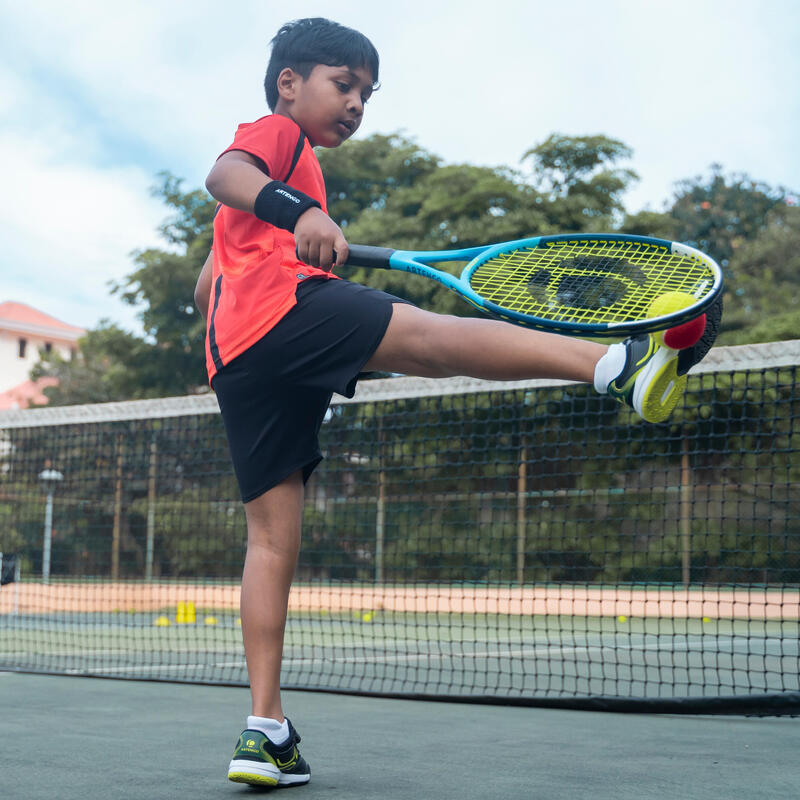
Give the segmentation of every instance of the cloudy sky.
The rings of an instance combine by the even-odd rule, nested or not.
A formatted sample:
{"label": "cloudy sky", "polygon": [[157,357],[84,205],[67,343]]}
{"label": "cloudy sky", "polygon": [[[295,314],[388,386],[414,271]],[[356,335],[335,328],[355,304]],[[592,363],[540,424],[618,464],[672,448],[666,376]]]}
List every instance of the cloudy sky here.
{"label": "cloudy sky", "polygon": [[517,166],[523,152],[556,131],[572,135],[602,133],[622,140],[635,150],[631,164],[642,180],[627,196],[628,209],[662,208],[676,180],[705,172],[713,161],[771,184],[800,190],[800,0],[406,0],[395,4],[350,0],[334,3],[295,0],[287,16],[287,4],[257,0],[0,0],[0,158],[2,162],[0,300],[27,302],[72,324],[93,327],[104,317],[136,330],[135,312],[109,295],[108,282],[132,271],[132,250],[160,244],[156,230],[166,211],[149,193],[157,172],[165,169],[185,179],[185,188],[200,187],[217,154],[229,144],[237,124],[266,114],[262,85],[270,38],[287,18],[324,15],[366,32],[381,53],[381,89],[369,104],[360,135],[401,131],[448,162]]}

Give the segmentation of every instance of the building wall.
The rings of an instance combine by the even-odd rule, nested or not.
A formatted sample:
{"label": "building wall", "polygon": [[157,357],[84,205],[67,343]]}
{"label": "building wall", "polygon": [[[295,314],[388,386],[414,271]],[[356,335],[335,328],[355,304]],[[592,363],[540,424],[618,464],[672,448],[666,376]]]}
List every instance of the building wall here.
{"label": "building wall", "polygon": [[[4,330],[0,330],[0,392],[10,389],[28,380],[30,371],[39,360],[39,350],[48,344],[66,359],[70,359],[76,346],[73,342],[66,341],[31,333],[27,333]],[[20,340],[25,340],[25,355],[20,357]]]}

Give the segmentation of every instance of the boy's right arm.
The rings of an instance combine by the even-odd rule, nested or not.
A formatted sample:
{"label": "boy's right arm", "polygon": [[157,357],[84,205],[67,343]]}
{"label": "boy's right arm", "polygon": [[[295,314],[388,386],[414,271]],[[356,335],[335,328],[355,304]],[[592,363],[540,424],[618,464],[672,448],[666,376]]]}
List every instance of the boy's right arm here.
{"label": "boy's right arm", "polygon": [[[262,189],[273,180],[260,168],[256,159],[246,152],[237,150],[224,153],[217,161],[206,179],[206,188],[217,201],[230,207],[254,214],[255,201]],[[346,262],[348,254],[348,246],[341,229],[320,208],[308,208],[297,220],[294,231],[298,258],[305,263],[328,270]]]}

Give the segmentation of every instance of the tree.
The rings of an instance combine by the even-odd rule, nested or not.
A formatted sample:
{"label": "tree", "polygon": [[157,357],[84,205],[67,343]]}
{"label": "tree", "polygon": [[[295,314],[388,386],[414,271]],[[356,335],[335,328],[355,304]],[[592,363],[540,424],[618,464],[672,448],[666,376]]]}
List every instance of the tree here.
{"label": "tree", "polygon": [[152,190],[174,213],[159,229],[170,249],[153,248],[134,252],[133,259],[138,268],[122,280],[111,284],[111,293],[116,294],[127,304],[141,309],[138,315],[144,329],[144,338],[128,332],[106,320],[81,340],[79,356],[73,361],[63,361],[54,350],[35,367],[34,377],[50,375],[59,378],[59,385],[45,390],[52,405],[178,395],[194,392],[207,382],[203,359],[205,324],[192,303],[196,280],[211,247],[214,201],[202,190],[182,191],[181,180],[168,173],[160,173],[161,183]]}
{"label": "tree", "polygon": [[800,210],[789,205],[787,191],[752,179],[744,174],[723,175],[720,165],[711,165],[710,175],[678,181],[672,206],[663,212],[643,211],[626,216],[620,229],[624,233],[648,235],[685,242],[708,253],[722,266],[725,279],[725,310],[718,344],[734,344],[794,338],[800,330],[800,318],[796,309],[796,277],[799,264],[795,254],[800,243],[797,216]]}
{"label": "tree", "polygon": [[[490,242],[522,237],[548,230],[548,222],[537,204],[538,194],[509,170],[469,165],[450,165],[440,167],[422,176],[412,184],[397,188],[380,205],[368,207],[347,227],[346,234],[350,241],[398,248],[435,250],[465,248]],[[362,269],[347,270],[347,276],[354,280],[389,291],[435,312],[471,315],[471,309],[453,295],[433,283],[403,274]],[[457,269],[464,264],[442,264],[444,269]]]}
{"label": "tree", "polygon": [[376,134],[363,140],[349,142],[343,147],[318,151],[318,158],[325,177],[328,213],[344,229],[357,218],[365,209],[382,207],[392,193],[404,187],[412,186],[423,177],[435,171],[440,166],[440,159],[399,134],[386,135]]}
{"label": "tree", "polygon": [[556,133],[540,144],[526,151],[522,159],[532,161],[534,186],[549,202],[544,208],[550,222],[564,232],[595,231],[609,230],[624,211],[622,195],[638,177],[632,169],[614,167],[618,161],[632,157],[632,150],[622,142],[602,135],[574,137]]}
{"label": "tree", "polygon": [[699,176],[677,182],[675,198],[669,213],[676,223],[675,234],[678,240],[689,244],[711,255],[723,268],[727,268],[736,248],[745,242],[754,240],[766,225],[769,213],[785,207],[786,190],[755,181],[745,174],[739,172],[725,177],[719,164],[713,164],[709,176]]}
{"label": "tree", "polygon": [[730,260],[727,292],[730,298],[725,315],[725,330],[731,333],[724,338],[724,343],[736,344],[797,338],[800,334],[800,307],[798,303],[798,276],[800,272],[800,208],[786,206],[774,209],[768,216],[763,228],[754,240],[741,243],[734,251]]}

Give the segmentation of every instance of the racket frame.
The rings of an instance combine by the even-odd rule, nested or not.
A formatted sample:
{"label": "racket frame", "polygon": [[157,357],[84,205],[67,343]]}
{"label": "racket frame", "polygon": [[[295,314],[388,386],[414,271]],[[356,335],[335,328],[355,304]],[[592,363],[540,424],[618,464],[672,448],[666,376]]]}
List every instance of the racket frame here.
{"label": "racket frame", "polygon": [[[594,337],[616,337],[664,330],[700,316],[716,299],[722,288],[722,273],[715,261],[705,254],[689,245],[651,237],[615,234],[562,234],[521,239],[491,245],[440,251],[414,251],[356,245],[351,245],[347,265],[387,269],[420,275],[440,283],[483,312],[508,322],[536,329],[572,335]],[[643,320],[585,323],[545,319],[503,308],[482,297],[473,290],[469,282],[472,275],[485,261],[511,250],[537,247],[541,244],[558,241],[573,242],[612,241],[629,242],[666,248],[673,254],[695,259],[709,267],[714,275],[713,285],[703,298],[693,305],[666,315]],[[431,264],[455,261],[468,261],[459,276],[434,268]]]}

